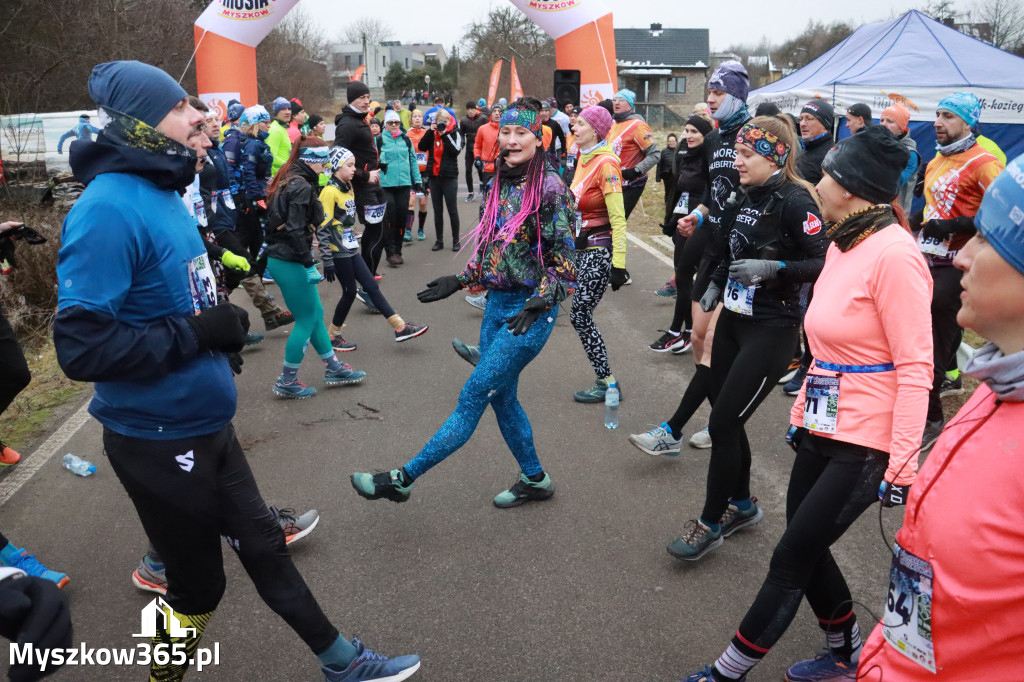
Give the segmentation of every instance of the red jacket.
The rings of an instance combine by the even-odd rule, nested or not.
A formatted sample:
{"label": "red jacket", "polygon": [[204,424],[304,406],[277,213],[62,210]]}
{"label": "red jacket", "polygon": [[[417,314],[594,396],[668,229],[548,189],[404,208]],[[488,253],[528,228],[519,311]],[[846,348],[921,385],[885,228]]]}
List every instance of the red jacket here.
{"label": "red jacket", "polygon": [[492,121],[481,127],[477,130],[474,143],[474,158],[481,158],[484,162],[484,173],[495,173],[494,162],[500,151],[498,143],[498,135],[500,126]]}
{"label": "red jacket", "polygon": [[[930,622],[925,619],[923,631],[930,632],[935,674],[885,639],[881,625],[876,626],[860,654],[858,678],[872,682],[930,682],[1005,681],[1022,679],[1020,655],[1024,641],[1024,476],[1024,402],[999,402],[989,387],[982,385],[949,423],[923,465],[911,489],[902,527],[895,536],[900,547],[928,564],[909,559],[924,576],[931,569],[931,602],[907,598],[892,579],[882,607],[882,623],[895,624],[930,611]],[[912,642],[922,643],[915,619],[902,631],[910,633]],[[904,649],[913,653],[913,647],[904,643]],[[918,584],[927,589],[927,579]]]}

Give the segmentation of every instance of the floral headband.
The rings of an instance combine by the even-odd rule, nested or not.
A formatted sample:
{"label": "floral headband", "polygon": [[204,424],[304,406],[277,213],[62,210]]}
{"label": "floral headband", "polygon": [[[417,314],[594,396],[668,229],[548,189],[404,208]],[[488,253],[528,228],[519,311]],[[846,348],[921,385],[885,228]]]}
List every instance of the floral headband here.
{"label": "floral headband", "polygon": [[538,118],[537,112],[528,109],[512,107],[505,111],[501,117],[499,125],[503,127],[507,125],[516,125],[524,127],[532,131],[538,139],[542,139],[542,123]]}
{"label": "floral headband", "polygon": [[742,128],[735,142],[749,146],[757,153],[780,167],[784,166],[790,152],[790,145],[783,142],[775,135],[769,131],[747,122]]}

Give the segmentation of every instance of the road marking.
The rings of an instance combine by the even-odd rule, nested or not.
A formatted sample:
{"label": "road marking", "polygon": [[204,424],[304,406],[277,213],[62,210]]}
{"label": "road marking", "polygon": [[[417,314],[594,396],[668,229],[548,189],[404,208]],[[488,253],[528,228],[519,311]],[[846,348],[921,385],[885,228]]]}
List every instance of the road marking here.
{"label": "road marking", "polygon": [[673,260],[656,248],[652,246],[642,239],[634,235],[627,232],[626,236],[628,240],[651,254],[670,267],[674,266]]}
{"label": "road marking", "polygon": [[13,471],[0,482],[0,507],[4,504],[57,452],[69,441],[90,418],[87,402],[80,408],[52,434],[44,442],[40,447],[16,466]]}

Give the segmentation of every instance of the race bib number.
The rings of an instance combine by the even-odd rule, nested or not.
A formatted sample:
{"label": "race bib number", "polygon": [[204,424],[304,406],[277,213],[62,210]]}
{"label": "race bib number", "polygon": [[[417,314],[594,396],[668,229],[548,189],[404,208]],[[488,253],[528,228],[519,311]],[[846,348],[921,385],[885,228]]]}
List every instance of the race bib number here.
{"label": "race bib number", "polygon": [[232,195],[230,190],[225,190],[221,192],[226,207],[231,210],[235,210],[236,208]]}
{"label": "race bib number", "polygon": [[574,169],[576,165],[576,157],[570,154],[566,159],[566,169]]}
{"label": "race bib number", "polygon": [[819,433],[835,434],[837,430],[840,377],[836,376],[826,376],[808,375],[806,381],[803,427],[811,431]]}
{"label": "race bib number", "polygon": [[342,246],[349,250],[358,250],[358,241],[353,229],[345,229],[342,234]]}
{"label": "race bib number", "polygon": [[426,167],[427,162],[427,152],[416,152],[415,154],[417,165]]}
{"label": "race bib number", "polygon": [[689,214],[689,192],[683,192],[673,210],[673,213],[685,216]]}
{"label": "race bib number", "polygon": [[754,285],[747,287],[732,278],[729,278],[726,287],[724,298],[724,307],[729,310],[742,315],[752,316],[752,305],[755,292],[758,287]]}
{"label": "race bib number", "polygon": [[574,237],[578,237],[580,234],[585,224],[580,211],[575,211],[575,224],[573,232]]}
{"label": "race bib number", "polygon": [[217,285],[215,275],[207,254],[204,253],[189,261],[187,265],[189,284],[194,313],[198,315],[202,311],[217,305]]}
{"label": "race bib number", "polygon": [[895,544],[882,627],[883,635],[887,642],[906,656],[932,673],[936,673],[935,654],[932,635],[931,611],[934,574],[931,564]]}
{"label": "race bib number", "polygon": [[949,252],[949,247],[952,240],[952,235],[945,239],[940,239],[933,237],[925,237],[923,229],[918,238],[918,244],[919,248],[922,253],[932,255],[943,258],[948,256]]}
{"label": "race bib number", "polygon": [[378,224],[382,222],[384,218],[387,206],[387,204],[380,204],[378,205],[368,205],[364,207],[364,217],[367,224]]}

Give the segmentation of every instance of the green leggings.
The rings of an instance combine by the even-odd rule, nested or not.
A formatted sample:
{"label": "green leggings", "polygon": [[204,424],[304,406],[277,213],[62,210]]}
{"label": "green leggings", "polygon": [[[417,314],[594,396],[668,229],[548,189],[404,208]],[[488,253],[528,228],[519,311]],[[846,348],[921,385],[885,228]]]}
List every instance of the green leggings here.
{"label": "green leggings", "polygon": [[320,357],[334,355],[328,333],[323,320],[324,311],[316,284],[308,281],[305,267],[298,263],[268,258],[268,268],[280,289],[288,308],[293,314],[295,322],[286,344],[285,355],[285,365],[298,367],[304,355],[307,341],[311,343]]}

